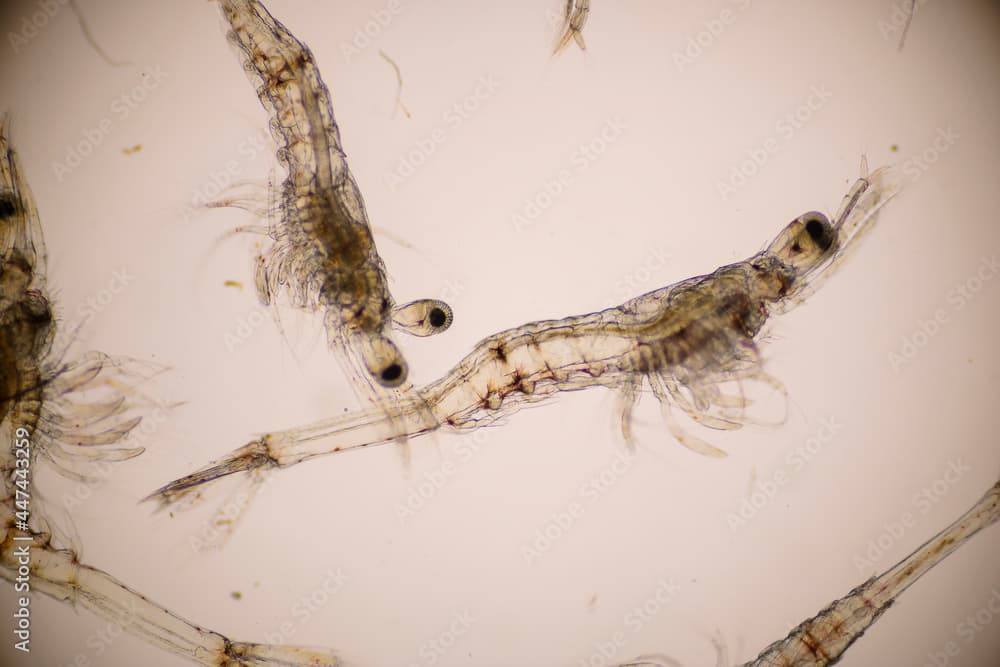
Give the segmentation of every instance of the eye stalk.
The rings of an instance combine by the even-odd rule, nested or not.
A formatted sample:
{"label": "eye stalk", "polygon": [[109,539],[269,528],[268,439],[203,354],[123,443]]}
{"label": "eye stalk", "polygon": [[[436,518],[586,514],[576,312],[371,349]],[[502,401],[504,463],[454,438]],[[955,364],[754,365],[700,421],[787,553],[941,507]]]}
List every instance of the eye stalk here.
{"label": "eye stalk", "polygon": [[393,324],[395,328],[414,336],[425,337],[441,333],[451,326],[453,319],[453,315],[451,307],[443,301],[435,299],[422,299],[394,308],[392,312]]}
{"label": "eye stalk", "polygon": [[769,246],[767,252],[799,272],[807,272],[815,268],[837,249],[838,233],[825,215],[819,212],[813,211],[801,215],[788,225]]}
{"label": "eye stalk", "polygon": [[351,343],[356,344],[361,351],[363,360],[370,378],[382,387],[391,388],[400,387],[408,378],[408,366],[402,354],[394,342],[388,337],[379,335],[373,336],[362,335]]}

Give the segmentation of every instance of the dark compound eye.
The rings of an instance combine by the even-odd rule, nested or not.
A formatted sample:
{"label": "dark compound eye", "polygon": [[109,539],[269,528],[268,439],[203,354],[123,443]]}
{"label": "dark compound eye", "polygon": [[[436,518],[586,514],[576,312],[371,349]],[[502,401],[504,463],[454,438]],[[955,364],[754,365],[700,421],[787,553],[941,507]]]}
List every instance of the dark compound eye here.
{"label": "dark compound eye", "polygon": [[823,252],[830,248],[834,241],[834,235],[828,224],[818,219],[814,218],[807,222],[805,228],[810,237]]}
{"label": "dark compound eye", "polygon": [[448,319],[446,313],[441,308],[435,307],[430,312],[428,318],[431,325],[435,328],[439,328],[445,325]]}
{"label": "dark compound eye", "polygon": [[382,370],[381,375],[382,380],[387,383],[392,383],[401,379],[403,374],[403,367],[397,363],[393,363]]}
{"label": "dark compound eye", "polygon": [[0,195],[0,219],[5,219],[13,216],[17,210],[17,201],[11,192],[2,192]]}
{"label": "dark compound eye", "polygon": [[52,314],[47,300],[42,296],[35,294],[30,294],[22,303],[23,313],[35,323],[45,323],[52,321]]}

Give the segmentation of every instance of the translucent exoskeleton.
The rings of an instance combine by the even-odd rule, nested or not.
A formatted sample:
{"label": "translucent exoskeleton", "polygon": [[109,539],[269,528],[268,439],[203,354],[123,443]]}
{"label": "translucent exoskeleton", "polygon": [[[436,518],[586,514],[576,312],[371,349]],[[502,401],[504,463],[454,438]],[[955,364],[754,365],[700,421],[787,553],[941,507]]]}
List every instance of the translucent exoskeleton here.
{"label": "translucent exoskeleton", "polygon": [[[762,382],[783,391],[779,382],[762,371],[757,339],[769,315],[786,310],[812,293],[857,245],[862,235],[873,227],[878,212],[895,191],[886,168],[869,175],[863,163],[863,175],[851,188],[833,222],[815,210],[801,215],[788,224],[764,250],[745,260],[640,296],[616,307],[585,315],[531,323],[485,338],[444,377],[419,389],[398,404],[336,418],[310,426],[266,434],[241,447],[222,460],[160,488],[149,497],[165,505],[173,503],[208,482],[230,474],[292,465],[311,457],[389,442],[398,436],[395,428],[402,427],[407,438],[442,429],[461,432],[493,424],[526,406],[544,401],[561,392],[603,386],[620,392],[622,431],[627,441],[631,439],[630,415],[643,386],[649,383],[673,435],[683,445],[704,455],[721,456],[724,452],[680,428],[670,412],[676,406],[698,423],[717,429],[735,429],[745,424],[748,402],[741,389],[745,382]],[[722,390],[731,386],[739,390],[733,395]]]}
{"label": "translucent exoskeleton", "polygon": [[359,188],[348,168],[330,98],[311,51],[256,0],[220,0],[222,12],[230,27],[228,38],[238,49],[244,66],[269,117],[270,130],[279,147],[277,157],[288,173],[269,212],[270,224],[263,230],[274,242],[256,261],[256,288],[261,302],[268,305],[284,293],[294,307],[323,310],[329,345],[344,354],[347,370],[357,386],[367,388],[366,395],[376,401],[386,400],[392,395],[383,390],[407,387],[408,365],[390,334],[394,328],[419,337],[444,332],[452,322],[451,306],[437,299],[423,299],[396,307],[388,288],[384,263],[378,255]]}
{"label": "translucent exoskeleton", "polygon": [[63,362],[63,354],[52,351],[56,328],[46,284],[46,253],[36,206],[15,153],[9,143],[6,119],[0,119],[0,444],[0,536],[0,576],[13,584],[20,599],[29,599],[37,592],[85,609],[155,645],[202,665],[337,665],[337,659],[331,651],[237,642],[191,623],[135,591],[111,575],[78,559],[79,547],[73,544],[37,487],[36,466],[46,459],[62,474],[88,481],[94,462],[117,462],[140,455],[144,448],[131,439],[142,419],[159,406],[139,392],[139,386],[160,370],[156,366],[92,351],[73,362]]}
{"label": "translucent exoskeleton", "polygon": [[[753,660],[743,663],[739,667],[823,667],[837,663],[843,655],[889,608],[905,590],[975,535],[1000,520],[1000,481],[998,481],[966,512],[954,522],[886,571],[856,587],[845,596],[832,602],[813,617],[802,622],[784,638],[769,645]],[[621,667],[667,667],[668,663],[661,656],[646,656],[616,666]]]}
{"label": "translucent exoskeleton", "polygon": [[[128,434],[139,424],[144,404],[141,395],[132,388],[158,371],[154,366],[123,357],[116,358],[93,351],[74,361],[64,362],[65,353],[52,347],[57,328],[46,284],[47,257],[36,206],[14,150],[9,144],[7,119],[0,119],[0,419],[15,429],[24,429],[32,436],[32,461],[39,454],[67,475],[80,476],[79,467],[89,460],[117,461],[137,456],[143,449],[125,446]],[[17,467],[15,454],[6,447],[0,450],[6,492],[12,492],[13,472]]]}

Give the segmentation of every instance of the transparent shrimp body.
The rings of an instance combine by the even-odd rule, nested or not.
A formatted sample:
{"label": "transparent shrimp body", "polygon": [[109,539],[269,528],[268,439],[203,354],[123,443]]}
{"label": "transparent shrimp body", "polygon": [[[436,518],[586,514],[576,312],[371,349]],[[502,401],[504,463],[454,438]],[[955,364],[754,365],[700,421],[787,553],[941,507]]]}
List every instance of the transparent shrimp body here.
{"label": "transparent shrimp body", "polygon": [[[904,591],[974,536],[1000,520],[1000,481],[998,481],[962,516],[888,570],[856,587],[845,596],[833,601],[818,613],[792,629],[786,637],[769,645],[753,660],[743,663],[739,667],[823,667],[836,664],[845,653],[889,608]],[[662,654],[639,657],[615,667],[669,667],[677,664]],[[720,651],[720,666],[724,664]]]}
{"label": "transparent shrimp body", "polygon": [[[54,332],[54,322],[45,287],[46,256],[32,196],[23,176],[17,156],[8,141],[8,123],[5,117],[0,122],[0,420],[9,419],[33,431],[38,424],[43,386],[43,363],[50,349]],[[4,498],[13,494],[12,475],[17,465],[12,447],[3,447],[0,451],[0,461],[4,474]]]}
{"label": "transparent shrimp body", "polygon": [[[56,327],[46,283],[47,256],[36,206],[16,155],[9,142],[7,120],[0,121],[0,420],[11,429],[24,429],[34,441],[33,456],[40,454],[68,475],[81,476],[77,469],[94,460],[120,460],[140,454],[142,448],[116,447],[139,422],[142,405],[139,395],[130,391],[131,386],[150,377],[158,369],[126,358],[115,358],[93,351],[67,363],[53,347]],[[0,460],[8,485],[16,464],[11,448],[0,449]]]}
{"label": "transparent shrimp body", "polygon": [[344,354],[347,370],[358,386],[366,387],[369,398],[382,401],[392,395],[381,390],[407,386],[408,365],[390,333],[393,328],[421,337],[446,331],[452,322],[452,309],[440,299],[423,299],[397,307],[388,289],[385,266],[377,252],[359,188],[349,170],[329,94],[310,50],[256,0],[223,0],[219,3],[230,28],[228,38],[235,46],[269,116],[271,132],[279,146],[277,157],[288,173],[268,214],[271,222],[265,231],[274,242],[256,261],[255,282],[261,303],[271,304],[283,293],[295,308],[323,310],[329,345]]}
{"label": "transparent shrimp body", "polygon": [[7,120],[0,118],[0,443],[0,486],[0,578],[23,585],[25,564],[30,565],[30,591],[18,587],[19,596],[41,592],[57,600],[85,608],[146,641],[202,665],[335,665],[339,663],[332,651],[234,641],[189,622],[132,589],[108,573],[79,561],[79,548],[71,543],[37,490],[36,465],[43,458],[65,476],[90,481],[91,463],[122,461],[144,452],[128,438],[153,406],[137,389],[161,369],[126,358],[91,352],[69,363],[51,349],[56,329],[46,285],[46,254],[37,210],[16,154],[9,143]]}
{"label": "transparent shrimp body", "polygon": [[789,223],[766,249],[748,259],[637,297],[619,306],[585,315],[531,323],[485,338],[446,375],[392,404],[295,429],[262,435],[218,462],[161,487],[148,498],[171,505],[207,482],[235,473],[291,465],[314,456],[391,442],[402,432],[408,439],[439,429],[465,431],[492,424],[529,405],[543,402],[561,392],[603,386],[620,392],[622,430],[629,440],[631,412],[643,384],[648,382],[661,406],[672,434],[684,445],[705,455],[722,455],[723,451],[683,431],[670,415],[674,405],[705,426],[720,429],[739,428],[745,421],[746,398],[724,392],[725,387],[757,379],[779,388],[781,384],[763,372],[755,338],[772,312],[783,312],[813,292],[873,225],[879,209],[893,194],[884,169],[855,182],[834,221],[817,212],[806,213]]}
{"label": "transparent shrimp body", "polygon": [[836,663],[852,644],[869,629],[906,589],[980,531],[994,524],[1000,517],[1000,481],[998,481],[961,517],[891,568],[854,589],[793,629],[787,637],[768,646],[755,660],[746,663],[741,667],[823,667]]}

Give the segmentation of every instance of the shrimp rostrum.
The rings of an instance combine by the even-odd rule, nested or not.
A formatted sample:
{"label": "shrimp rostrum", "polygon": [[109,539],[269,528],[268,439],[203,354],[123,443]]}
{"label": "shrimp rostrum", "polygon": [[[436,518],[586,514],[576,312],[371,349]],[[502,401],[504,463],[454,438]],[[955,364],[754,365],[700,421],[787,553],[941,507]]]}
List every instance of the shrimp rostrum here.
{"label": "shrimp rostrum", "polygon": [[313,456],[389,442],[397,436],[393,426],[403,426],[408,438],[439,429],[462,431],[490,425],[528,405],[546,400],[558,393],[601,386],[620,391],[622,432],[629,440],[631,412],[644,385],[648,383],[659,402],[671,432],[681,444],[706,455],[723,456],[723,451],[681,430],[670,413],[675,406],[699,424],[718,429],[735,429],[745,423],[746,398],[722,390],[749,381],[762,381],[780,388],[780,383],[763,372],[757,340],[769,315],[786,311],[812,293],[872,227],[882,206],[895,194],[886,168],[869,175],[865,174],[853,184],[833,222],[819,211],[805,213],[792,220],[764,250],[744,260],[632,299],[622,305],[586,315],[531,323],[487,337],[445,376],[421,388],[394,407],[364,411],[300,428],[263,435],[216,463],[159,489],[151,495],[166,505],[205,483],[232,473],[292,465]]}
{"label": "shrimp rostrum", "polygon": [[322,309],[330,347],[345,351],[350,374],[372,390],[376,400],[387,396],[378,389],[403,387],[409,373],[406,361],[389,334],[393,328],[421,337],[442,332],[450,326],[453,312],[444,301],[424,299],[396,307],[388,289],[385,267],[376,248],[359,188],[348,168],[330,98],[311,51],[256,0],[220,0],[222,12],[230,27],[228,38],[239,51],[245,69],[257,87],[257,95],[270,117],[270,130],[279,146],[277,157],[288,173],[269,213],[276,219],[263,231],[274,240],[270,248],[257,258],[255,282],[260,301],[268,306],[283,292],[295,308]]}

